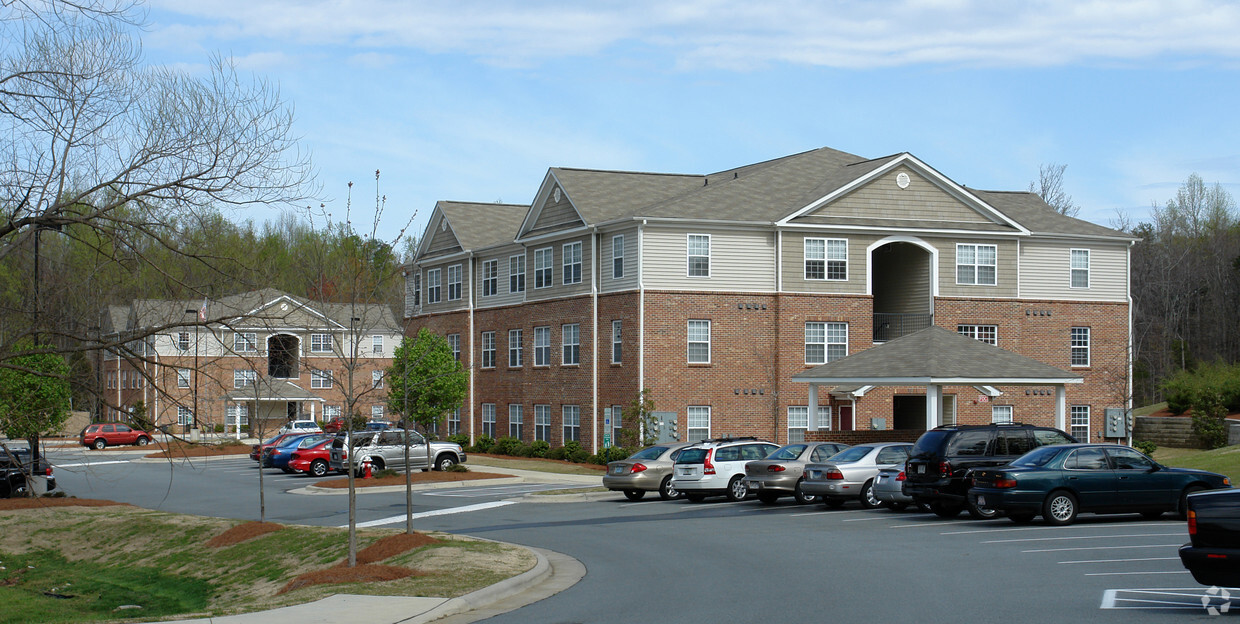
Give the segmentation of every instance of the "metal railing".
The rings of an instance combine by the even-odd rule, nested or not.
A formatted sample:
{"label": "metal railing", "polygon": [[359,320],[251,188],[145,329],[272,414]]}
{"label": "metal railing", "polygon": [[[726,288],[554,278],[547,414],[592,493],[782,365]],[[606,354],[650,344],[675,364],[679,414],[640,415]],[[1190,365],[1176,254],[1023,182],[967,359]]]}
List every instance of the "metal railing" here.
{"label": "metal railing", "polygon": [[873,313],[873,339],[875,343],[885,342],[928,327],[933,324],[933,314]]}

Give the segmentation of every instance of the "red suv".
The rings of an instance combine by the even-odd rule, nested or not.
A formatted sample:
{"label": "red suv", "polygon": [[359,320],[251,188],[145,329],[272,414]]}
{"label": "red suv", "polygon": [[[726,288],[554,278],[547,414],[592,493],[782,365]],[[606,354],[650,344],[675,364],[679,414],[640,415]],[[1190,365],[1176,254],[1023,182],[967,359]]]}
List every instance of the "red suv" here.
{"label": "red suv", "polygon": [[153,437],[151,433],[138,429],[133,428],[123,423],[96,423],[87,426],[80,435],[80,442],[83,446],[92,447],[96,449],[103,449],[109,445],[133,444],[139,446],[145,446],[153,441]]}

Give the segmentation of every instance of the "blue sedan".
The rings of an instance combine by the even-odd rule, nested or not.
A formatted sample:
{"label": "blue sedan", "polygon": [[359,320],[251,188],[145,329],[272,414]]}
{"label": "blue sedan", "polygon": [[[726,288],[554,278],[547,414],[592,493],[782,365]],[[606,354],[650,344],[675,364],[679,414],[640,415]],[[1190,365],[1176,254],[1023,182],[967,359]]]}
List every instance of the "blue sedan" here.
{"label": "blue sedan", "polygon": [[1230,487],[1229,477],[1223,475],[1199,470],[1165,467],[1130,447],[1113,444],[1065,444],[1040,447],[1001,467],[976,470],[968,496],[977,506],[1003,512],[1014,522],[1025,523],[1040,514],[1049,525],[1068,525],[1082,512],[1103,514],[1122,513],[1140,513],[1149,518],[1155,518],[1168,511],[1185,512],[1187,495],[1196,491]]}

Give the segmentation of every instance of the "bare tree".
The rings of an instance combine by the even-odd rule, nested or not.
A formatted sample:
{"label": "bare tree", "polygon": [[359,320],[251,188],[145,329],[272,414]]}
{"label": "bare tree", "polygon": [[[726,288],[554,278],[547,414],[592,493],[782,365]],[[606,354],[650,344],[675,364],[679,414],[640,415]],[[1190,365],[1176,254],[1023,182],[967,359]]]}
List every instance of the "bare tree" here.
{"label": "bare tree", "polygon": [[1044,201],[1058,212],[1070,217],[1076,217],[1081,207],[1075,204],[1071,196],[1066,193],[1063,184],[1063,175],[1067,165],[1049,164],[1040,165],[1038,180],[1030,183],[1028,190],[1040,196]]}

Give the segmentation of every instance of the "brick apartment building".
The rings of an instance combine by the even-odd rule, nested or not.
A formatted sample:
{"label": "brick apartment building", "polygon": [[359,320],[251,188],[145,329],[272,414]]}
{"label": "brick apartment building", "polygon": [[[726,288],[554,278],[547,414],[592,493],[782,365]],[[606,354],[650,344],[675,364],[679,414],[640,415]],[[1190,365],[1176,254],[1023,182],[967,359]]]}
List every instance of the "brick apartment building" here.
{"label": "brick apartment building", "polygon": [[389,306],[314,302],[269,288],[206,301],[138,300],[124,306],[110,306],[103,321],[105,334],[129,341],[124,353],[105,353],[98,365],[108,406],[97,418],[122,421],[141,401],[151,422],[175,430],[224,428],[230,434],[242,427],[256,434],[273,432],[292,418],[322,421],[345,414],[351,401],[354,415],[383,420],[386,400],[383,376],[402,337],[399,323]]}
{"label": "brick apartment building", "polygon": [[[1080,439],[1103,439],[1103,410],[1128,407],[1130,315],[1128,261],[1131,236],[1057,213],[1033,193],[984,191],[963,187],[906,152],[873,160],[823,148],[711,174],[689,175],[551,168],[530,205],[439,201],[406,274],[406,333],[425,327],[446,336],[471,374],[467,403],[449,423],[449,432],[546,440],[555,446],[574,438],[593,451],[614,437],[621,409],[647,388],[663,423],[681,439],[751,434],[781,443],[882,427],[889,436],[910,438],[933,424],[1003,421],[1054,424],[1059,403],[1061,423]],[[950,330],[1054,367],[1079,382],[1060,387],[1032,385],[947,385],[930,393],[939,409],[927,411],[927,387],[853,384],[816,389],[814,418],[809,418],[809,385],[791,377],[933,325]]]}

